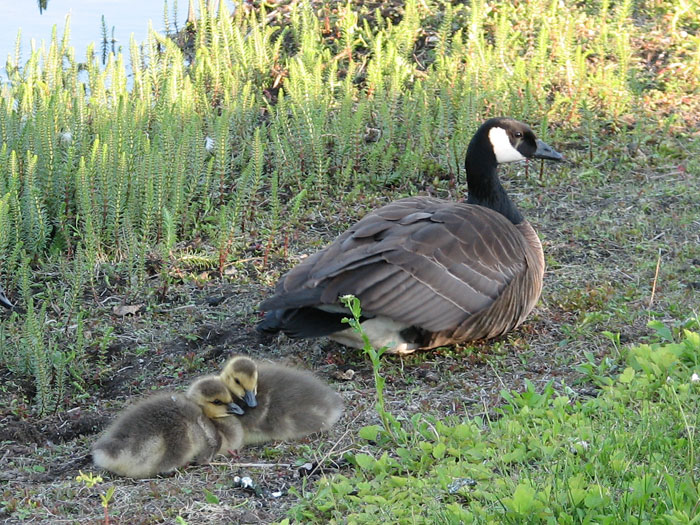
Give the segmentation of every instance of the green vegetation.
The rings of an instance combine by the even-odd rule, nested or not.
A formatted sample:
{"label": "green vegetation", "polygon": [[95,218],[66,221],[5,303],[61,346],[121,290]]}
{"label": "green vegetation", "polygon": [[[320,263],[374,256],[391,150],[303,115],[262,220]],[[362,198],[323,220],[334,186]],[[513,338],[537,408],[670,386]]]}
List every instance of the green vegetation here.
{"label": "green vegetation", "polygon": [[[700,512],[700,484],[698,480],[698,425],[700,421],[700,333],[684,329],[679,342],[673,341],[670,329],[654,322],[660,342],[635,346],[625,351],[626,368],[614,379],[589,369],[591,377],[603,391],[592,399],[583,398],[569,388],[569,393],[557,392],[550,382],[540,392],[527,380],[525,391],[503,390],[504,403],[495,418],[448,418],[440,420],[417,414],[402,425],[383,407],[383,379],[373,358],[378,401],[377,410],[384,426],[365,426],[358,433],[367,443],[347,457],[356,467],[355,473],[322,480],[314,492],[304,494],[302,502],[289,513],[299,523],[524,523],[696,523]],[[353,300],[351,326],[360,331],[358,302]],[[365,352],[376,357],[376,352],[367,342]]]}
{"label": "green vegetation", "polygon": [[[70,45],[70,29],[27,57],[10,56],[0,86],[0,281],[18,309],[0,312],[0,414],[16,450],[0,459],[0,469],[12,473],[0,492],[0,517],[96,521],[110,515],[124,522],[217,519],[232,521],[258,509],[232,480],[230,464],[188,470],[173,478],[132,485],[107,477],[96,490],[74,481],[91,438],[126,398],[184,382],[192,375],[216,370],[225,351],[252,352],[261,357],[293,356],[337,379],[354,415],[322,441],[257,449],[258,459],[284,465],[315,463],[307,485],[281,467],[275,471],[298,490],[270,507],[276,520],[294,503],[289,520],[324,522],[483,523],[698,523],[698,384],[690,379],[700,372],[698,334],[700,178],[700,25],[698,0],[500,1],[316,2],[277,1],[273,7],[205,14],[194,31],[166,37],[155,33],[102,62],[94,49],[76,52]],[[463,157],[469,138],[482,119],[505,114],[527,122],[570,161],[559,166],[513,165],[502,168],[503,183],[542,238],[547,266],[542,299],[523,327],[500,339],[401,358],[366,354],[281,339],[263,349],[251,335],[259,299],[298,257],[318,249],[373,207],[418,192],[457,200],[464,195]],[[343,455],[352,463],[319,482],[319,472]],[[93,498],[107,494],[103,510]]]}
{"label": "green vegetation", "polygon": [[[61,407],[67,382],[83,390],[89,344],[83,338],[84,296],[124,276],[120,294],[158,299],[145,280],[161,263],[161,299],[174,279],[168,268],[226,270],[252,242],[262,244],[265,256],[286,250],[286,241],[312,211],[333,201],[347,202],[388,187],[412,193],[427,179],[438,193],[449,191],[460,174],[464,147],[475,126],[488,115],[509,114],[536,124],[541,134],[554,133],[554,141],[573,140],[599,158],[597,135],[626,124],[640,140],[675,93],[697,93],[700,49],[696,20],[682,2],[561,7],[558,1],[489,4],[476,0],[468,5],[408,1],[395,22],[367,9],[353,10],[353,3],[314,10],[292,2],[287,11],[205,14],[194,37],[195,58],[190,64],[172,40],[153,33],[142,47],[131,41],[128,56],[112,54],[103,69],[91,48],[83,61],[69,45],[69,30],[21,64],[19,49],[7,62],[9,81],[0,84],[0,279],[17,292],[27,314],[2,323],[2,363],[20,377],[32,377],[36,388],[35,404],[42,414]],[[634,19],[673,15],[667,28],[675,74],[650,78],[631,49],[646,38]],[[663,121],[665,131],[678,124],[682,115],[674,111]],[[598,177],[594,163],[579,176]],[[193,239],[204,240],[194,248],[184,244]]]}

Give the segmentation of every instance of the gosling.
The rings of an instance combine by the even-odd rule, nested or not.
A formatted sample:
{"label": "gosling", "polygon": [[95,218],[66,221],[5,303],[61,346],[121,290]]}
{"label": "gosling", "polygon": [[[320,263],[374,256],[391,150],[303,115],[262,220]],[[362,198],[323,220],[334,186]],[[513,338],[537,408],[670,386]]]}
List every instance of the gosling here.
{"label": "gosling", "polygon": [[217,376],[208,376],[195,381],[185,394],[169,392],[157,394],[138,402],[121,413],[94,445],[92,453],[94,462],[97,466],[123,476],[134,478],[144,478],[167,473],[191,463],[206,464],[217,454],[240,448],[243,442],[243,429],[232,415],[243,412],[233,401],[230,392]]}
{"label": "gosling", "polygon": [[239,405],[235,403],[230,391],[222,380],[216,374],[198,378],[188,389],[187,396],[200,406],[204,414],[215,427],[221,439],[221,443],[217,452],[224,455],[227,451],[234,451],[242,448],[244,432],[239,420],[233,415],[240,415],[244,413]]}
{"label": "gosling", "polygon": [[287,440],[301,438],[313,433],[329,429],[341,417],[343,410],[343,404],[341,396],[317,378],[311,373],[270,363],[258,362],[244,356],[235,356],[227,361],[220,375],[221,379],[236,397],[248,406],[243,414],[236,418],[240,423],[244,431],[243,444],[256,444],[274,440]]}

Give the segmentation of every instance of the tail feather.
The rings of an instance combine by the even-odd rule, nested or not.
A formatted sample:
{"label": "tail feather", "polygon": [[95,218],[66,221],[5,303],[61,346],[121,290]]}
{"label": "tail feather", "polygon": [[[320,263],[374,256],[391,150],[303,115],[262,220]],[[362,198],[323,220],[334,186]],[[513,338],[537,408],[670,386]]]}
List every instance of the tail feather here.
{"label": "tail feather", "polygon": [[322,288],[317,287],[315,288],[302,289],[297,291],[279,293],[265,299],[260,305],[260,309],[264,311],[284,310],[307,307],[312,307],[319,304],[323,292]]}
{"label": "tail feather", "polygon": [[11,310],[14,306],[9,300],[4,293],[4,289],[0,286],[0,305]]}
{"label": "tail feather", "polygon": [[281,331],[291,338],[311,338],[327,336],[350,327],[341,320],[349,315],[338,312],[329,312],[310,307],[303,307],[286,310],[274,310],[267,312],[265,317],[256,327],[258,331],[268,334],[274,334]]}

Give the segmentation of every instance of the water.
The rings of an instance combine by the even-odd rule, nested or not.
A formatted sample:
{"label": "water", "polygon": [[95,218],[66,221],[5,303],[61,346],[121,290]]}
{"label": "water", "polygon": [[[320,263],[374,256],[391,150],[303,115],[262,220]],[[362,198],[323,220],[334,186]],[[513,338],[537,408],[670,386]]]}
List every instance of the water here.
{"label": "water", "polygon": [[[102,16],[104,15],[110,40],[113,27],[116,50],[120,45],[127,54],[132,33],[139,44],[146,39],[150,20],[155,31],[164,32],[164,0],[48,0],[47,9],[40,15],[37,0],[0,0],[0,14],[2,21],[0,33],[0,75],[5,76],[4,66],[7,56],[14,54],[17,32],[21,27],[21,62],[26,61],[30,57],[32,41],[38,49],[43,41],[48,45],[51,38],[52,27],[56,25],[59,38],[64,32],[66,17],[70,14],[70,43],[75,49],[75,56],[78,61],[85,57],[88,44],[94,42],[96,55],[101,57],[102,41]],[[177,5],[177,26],[183,28],[187,16],[188,0],[178,0]],[[171,32],[175,29],[174,0],[168,0],[168,16]],[[232,2],[227,2],[229,9],[233,11]]]}

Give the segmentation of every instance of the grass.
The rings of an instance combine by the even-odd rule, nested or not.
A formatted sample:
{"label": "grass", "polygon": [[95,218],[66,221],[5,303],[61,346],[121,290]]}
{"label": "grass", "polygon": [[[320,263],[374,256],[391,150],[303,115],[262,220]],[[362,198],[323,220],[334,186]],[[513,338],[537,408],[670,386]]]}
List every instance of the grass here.
{"label": "grass", "polygon": [[[319,521],[362,513],[361,504],[376,505],[408,522],[422,519],[408,491],[424,495],[435,520],[520,521],[527,511],[535,520],[624,521],[692,522],[697,511],[689,503],[699,475],[679,458],[695,422],[697,391],[685,375],[698,368],[687,355],[667,366],[671,383],[657,385],[635,356],[650,342],[659,356],[694,340],[683,331],[698,332],[700,148],[699,123],[700,27],[691,1],[566,3],[547,2],[474,2],[463,4],[444,2],[373,3],[279,2],[273,8],[206,15],[182,45],[154,32],[144,44],[133,42],[101,67],[97,54],[71,48],[69,26],[45,48],[10,57],[0,89],[0,281],[19,309],[0,313],[1,439],[11,452],[1,458],[0,516],[12,520],[103,520],[99,498],[114,487],[108,513],[125,522],[228,520],[257,516],[262,522],[302,516]],[[256,306],[281,274],[303,256],[322,247],[370,209],[405,195],[429,194],[456,200],[464,195],[463,155],[469,138],[482,119],[504,113],[526,121],[569,159],[562,166],[512,165],[501,170],[505,186],[542,238],[547,265],[543,297],[524,326],[503,338],[397,359],[385,356],[370,367],[365,356],[324,342],[279,340],[263,347],[251,332],[257,318]],[[192,469],[145,485],[107,477],[90,489],[74,479],[91,468],[82,458],[94,436],[128,399],[161,388],[180,388],[195,375],[215,371],[229,352],[283,359],[317,371],[344,394],[348,416],[322,440],[247,450],[208,469]],[[279,500],[253,499],[232,483],[231,472],[253,476],[261,485],[295,487]],[[384,422],[373,404],[378,373],[384,378]],[[301,462],[321,465],[307,481],[287,466]],[[251,472],[235,465],[259,462],[262,456],[273,464]],[[406,467],[397,464],[397,449],[404,449]],[[461,479],[463,487],[450,495],[449,484]],[[321,472],[339,473],[317,485]],[[635,389],[650,398],[627,399]],[[624,469],[615,471],[617,449]]]}
{"label": "grass", "polygon": [[[700,515],[700,488],[697,455],[697,429],[700,404],[700,333],[684,329],[677,343],[668,327],[654,322],[659,342],[634,346],[624,351],[625,369],[613,379],[604,367],[586,366],[589,377],[602,389],[596,397],[586,398],[565,385],[560,392],[550,382],[540,391],[528,380],[524,391],[502,390],[503,403],[495,417],[437,418],[415,415],[401,424],[385,410],[383,401],[384,379],[377,371],[378,361],[373,357],[378,400],[377,409],[383,424],[362,427],[357,434],[366,442],[347,457],[357,467],[352,474],[324,478],[313,491],[301,494],[302,501],[288,513],[292,522],[309,523],[459,523],[695,523]],[[358,329],[359,309],[355,303],[353,325]],[[372,356],[377,354],[367,343],[365,350]]]}

